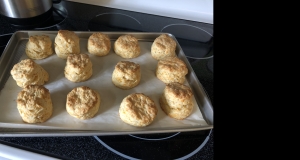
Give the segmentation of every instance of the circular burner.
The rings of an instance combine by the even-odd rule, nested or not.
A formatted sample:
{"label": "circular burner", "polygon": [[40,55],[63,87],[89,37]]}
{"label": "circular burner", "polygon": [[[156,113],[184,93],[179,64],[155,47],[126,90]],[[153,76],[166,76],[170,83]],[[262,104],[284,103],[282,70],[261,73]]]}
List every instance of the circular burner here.
{"label": "circular burner", "polygon": [[103,13],[105,14],[100,14],[96,16],[89,21],[88,26],[89,31],[142,31],[142,26],[140,22],[138,20],[131,16],[123,14],[117,13]]}
{"label": "circular burner", "polygon": [[[182,48],[186,56],[186,57],[194,59],[206,59],[208,54],[212,48],[213,44],[212,46],[213,37],[210,33],[203,29],[195,26],[184,24],[171,24],[166,26],[160,31],[163,32],[170,33],[174,35]],[[189,31],[187,32],[181,32],[183,31]]]}
{"label": "circular burner", "polygon": [[203,130],[205,131],[184,132],[170,133],[156,134],[134,135],[107,136],[94,136],[95,139],[108,149],[117,154],[125,158],[130,159],[185,159],[191,157],[202,149],[209,139],[212,130]]}
{"label": "circular burner", "polygon": [[129,134],[129,136],[144,140],[162,140],[166,139],[171,138],[181,133],[179,132],[175,133],[169,133],[153,134],[145,134],[135,135]]}

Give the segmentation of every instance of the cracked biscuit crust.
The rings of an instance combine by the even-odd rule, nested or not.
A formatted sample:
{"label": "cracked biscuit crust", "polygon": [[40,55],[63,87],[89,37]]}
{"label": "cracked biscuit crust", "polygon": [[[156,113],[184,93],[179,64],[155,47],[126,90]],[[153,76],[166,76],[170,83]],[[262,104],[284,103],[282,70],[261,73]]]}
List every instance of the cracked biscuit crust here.
{"label": "cracked biscuit crust", "polygon": [[89,57],[89,55],[81,53],[82,54],[72,54],[68,56],[66,64],[64,71],[65,77],[69,80],[73,82],[80,82],[88,80],[92,75],[93,73],[92,67],[92,63]]}
{"label": "cracked biscuit crust", "polygon": [[111,42],[109,37],[105,34],[98,32],[97,33],[93,33],[89,38],[88,40],[87,47],[89,53],[98,56],[104,56],[108,54],[110,52],[111,48]]}
{"label": "cracked biscuit crust", "polygon": [[59,30],[57,36],[55,37],[54,44],[55,52],[59,58],[65,59],[71,54],[78,54],[80,53],[80,49],[79,38],[75,33],[75,32],[67,30]]}
{"label": "cracked biscuit crust", "polygon": [[25,51],[27,56],[32,59],[43,59],[48,57],[54,53],[52,46],[52,42],[49,36],[45,35],[33,35],[35,36],[30,36],[28,41],[26,45]]}
{"label": "cracked biscuit crust", "polygon": [[137,38],[131,35],[122,35],[115,41],[114,45],[114,49],[115,53],[123,58],[135,58],[139,56],[141,52],[141,51]]}
{"label": "cracked biscuit crust", "polygon": [[158,111],[154,102],[151,98],[147,96],[142,93],[134,93],[125,97],[122,101],[119,109],[119,113],[121,120],[130,125],[138,127],[144,127],[150,125],[154,120],[156,116]]}
{"label": "cracked biscuit crust", "polygon": [[69,114],[75,118],[83,120],[93,118],[97,113],[100,107],[101,100],[98,92],[86,86],[80,86],[82,87],[77,87],[67,94],[66,109]]}
{"label": "cracked biscuit crust", "polygon": [[120,61],[116,65],[112,75],[112,81],[114,85],[122,89],[130,89],[138,85],[141,79],[141,69],[139,64],[133,62],[125,61]]}
{"label": "cracked biscuit crust", "polygon": [[44,122],[50,118],[52,114],[53,110],[52,101],[50,95],[50,93],[48,89],[41,85],[28,85],[21,91],[19,93],[17,97],[17,106],[19,113],[22,118],[24,122],[31,123],[40,123]]}
{"label": "cracked biscuit crust", "polygon": [[166,34],[163,34],[156,38],[152,44],[151,49],[151,54],[154,59],[158,60],[162,59],[166,57],[172,57],[176,56],[175,49],[176,51],[176,44],[175,40],[170,37]]}
{"label": "cracked biscuit crust", "polygon": [[183,84],[185,80],[185,76],[188,72],[188,70],[185,63],[180,59],[176,57],[166,57],[166,58],[159,60],[157,65],[156,72],[156,77],[165,83],[177,82]]}
{"label": "cracked biscuit crust", "polygon": [[25,59],[16,64],[15,64],[10,72],[12,76],[12,77],[16,82],[18,86],[24,88],[28,85],[44,85],[49,79],[49,75],[47,71],[42,68],[39,64],[35,63],[35,61],[31,59]]}
{"label": "cracked biscuit crust", "polygon": [[175,82],[167,84],[162,95],[159,100],[160,104],[160,106],[165,113],[169,116],[176,119],[180,120],[184,119],[189,116],[192,112],[194,104],[193,103],[193,99],[192,101],[193,95],[192,91],[188,86]]}

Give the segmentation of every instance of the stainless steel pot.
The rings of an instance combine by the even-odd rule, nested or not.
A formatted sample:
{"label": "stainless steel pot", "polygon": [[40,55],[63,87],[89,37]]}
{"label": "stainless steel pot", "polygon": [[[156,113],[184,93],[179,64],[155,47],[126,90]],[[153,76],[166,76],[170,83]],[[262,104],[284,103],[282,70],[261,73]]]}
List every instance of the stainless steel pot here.
{"label": "stainless steel pot", "polygon": [[4,17],[8,23],[12,25],[21,29],[30,29],[35,28],[41,26],[43,26],[48,23],[49,20],[51,20],[53,12],[53,4],[55,3],[57,4],[61,2],[61,0],[0,0],[0,16]]}
{"label": "stainless steel pot", "polygon": [[52,0],[0,0],[0,14],[7,17],[12,18],[19,18],[17,19],[24,18],[30,18],[38,16],[43,14],[50,10],[52,7]]}

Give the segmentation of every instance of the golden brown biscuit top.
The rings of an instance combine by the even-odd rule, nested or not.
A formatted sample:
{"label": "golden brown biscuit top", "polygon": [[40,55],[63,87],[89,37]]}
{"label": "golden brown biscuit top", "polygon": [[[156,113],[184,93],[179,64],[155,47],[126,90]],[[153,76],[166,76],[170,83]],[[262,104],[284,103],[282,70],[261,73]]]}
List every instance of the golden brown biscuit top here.
{"label": "golden brown biscuit top", "polygon": [[129,35],[124,35],[120,36],[117,40],[119,46],[117,46],[123,49],[128,49],[134,47],[139,47],[137,38],[133,37],[135,36]]}
{"label": "golden brown biscuit top", "polygon": [[183,84],[181,84],[177,82],[171,82],[166,85],[165,92],[167,95],[168,93],[170,97],[173,97],[177,99],[183,99],[190,98],[193,94],[193,93],[190,87],[187,86]]}
{"label": "golden brown biscuit top", "polygon": [[11,74],[16,73],[21,73],[19,74],[26,73],[27,73],[33,70],[37,64],[31,59],[25,59],[14,65],[13,69],[11,70]]}
{"label": "golden brown biscuit top", "polygon": [[140,70],[140,65],[136,63],[128,61],[120,61],[120,63],[119,61],[115,67],[115,69],[121,71],[121,72],[130,74],[135,73],[139,70]]}
{"label": "golden brown biscuit top", "polygon": [[69,43],[73,43],[79,41],[79,37],[75,34],[75,32],[67,30],[59,30],[57,36],[55,37],[58,37]]}
{"label": "golden brown biscuit top", "polygon": [[37,47],[42,49],[49,48],[51,46],[52,42],[49,36],[45,35],[33,35],[35,36],[30,36],[29,38],[29,42],[36,45]]}
{"label": "golden brown biscuit top", "polygon": [[34,36],[30,36],[29,39],[30,42],[44,41],[48,41],[51,40],[49,36],[45,35],[32,35]]}
{"label": "golden brown biscuit top", "polygon": [[176,42],[173,40],[175,39],[173,39],[166,34],[163,34],[161,35],[154,40],[154,42],[157,48],[159,48],[163,50],[168,49],[166,48],[171,48],[173,49],[174,48],[175,50],[176,46]]}
{"label": "golden brown biscuit top", "polygon": [[153,100],[152,100],[148,97],[142,93],[133,93],[125,98],[122,103],[125,104],[126,104],[124,109],[128,115],[126,116],[132,117],[136,119],[142,119],[146,121],[149,121],[149,119],[153,119],[157,113],[158,111]]}
{"label": "golden brown biscuit top", "polygon": [[171,71],[172,72],[177,72],[179,71],[183,73],[184,75],[188,73],[188,70],[185,63],[180,59],[177,57],[167,57],[165,58],[164,58],[158,61],[158,65],[160,65],[160,68],[163,69],[167,69]]}
{"label": "golden brown biscuit top", "polygon": [[99,100],[97,96],[97,93],[90,88],[86,86],[83,86],[75,88],[70,92],[68,93],[67,98],[67,106],[71,109],[75,111],[77,113],[83,114],[88,113],[89,110],[94,107]]}
{"label": "golden brown biscuit top", "polygon": [[[32,107],[36,108],[37,106],[41,105],[40,102],[47,98],[49,98],[50,93],[48,89],[41,85],[27,85],[23,90],[19,92],[17,100],[17,104],[18,103],[25,106]],[[35,105],[38,104],[39,104],[39,105]],[[27,109],[29,109],[28,107]]]}
{"label": "golden brown biscuit top", "polygon": [[98,32],[97,33],[93,33],[89,38],[90,45],[92,45],[96,47],[103,48],[109,46],[110,46],[110,38],[105,34]]}
{"label": "golden brown biscuit top", "polygon": [[77,69],[75,68],[80,68],[80,69],[84,68],[89,64],[87,63],[91,63],[91,61],[88,55],[83,53],[79,54],[70,54],[67,58],[67,65],[72,68]]}

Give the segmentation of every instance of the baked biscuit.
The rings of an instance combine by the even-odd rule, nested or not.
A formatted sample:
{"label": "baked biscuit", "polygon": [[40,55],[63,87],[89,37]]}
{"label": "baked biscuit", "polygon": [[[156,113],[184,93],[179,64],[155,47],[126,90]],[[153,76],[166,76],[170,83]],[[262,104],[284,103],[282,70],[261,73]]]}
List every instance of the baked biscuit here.
{"label": "baked biscuit", "polygon": [[184,119],[189,116],[192,112],[194,104],[193,103],[193,99],[192,101],[193,95],[192,91],[188,86],[175,82],[166,85],[162,95],[159,100],[160,104],[160,106],[165,113],[169,116],[176,119],[180,120]]}
{"label": "baked biscuit", "polygon": [[151,49],[151,54],[154,59],[159,60],[166,57],[172,57],[176,56],[175,49],[176,51],[176,44],[175,40],[170,37],[166,34],[163,34],[156,38],[152,44]]}
{"label": "baked biscuit", "polygon": [[188,70],[185,63],[180,59],[176,57],[166,57],[166,58],[159,60],[157,65],[156,72],[156,77],[165,83],[176,82],[183,84],[185,80],[185,76],[188,72]]}
{"label": "baked biscuit", "polygon": [[112,80],[113,84],[119,88],[124,89],[130,89],[138,85],[140,81],[141,77],[141,72],[140,65],[136,63],[127,61],[121,61],[116,64],[116,65],[112,75]]}
{"label": "baked biscuit", "polygon": [[97,33],[93,33],[89,38],[88,40],[87,47],[89,53],[98,56],[103,56],[107,55],[110,51],[111,47],[111,42],[109,37],[105,34],[98,32]]}
{"label": "baked biscuit", "polygon": [[17,107],[18,111],[24,122],[31,123],[40,123],[44,122],[50,118],[52,114],[53,110],[52,101],[51,99],[49,90],[42,85],[27,85],[23,90],[18,93],[17,100]]}
{"label": "baked biscuit", "polygon": [[80,86],[82,87],[77,87],[73,89],[67,94],[66,109],[69,114],[75,118],[83,120],[93,118],[99,110],[101,101],[100,96],[98,92],[86,86]]}
{"label": "baked biscuit", "polygon": [[16,64],[15,64],[10,72],[12,76],[12,77],[16,82],[18,86],[24,88],[28,85],[44,85],[49,79],[49,75],[47,71],[42,68],[39,64],[35,63],[35,61],[31,59],[25,59]]}
{"label": "baked biscuit", "polygon": [[30,36],[28,41],[26,45],[25,51],[27,56],[32,59],[43,59],[48,57],[53,54],[52,42],[49,36],[45,35],[33,35],[35,36]]}
{"label": "baked biscuit", "polygon": [[85,81],[91,77],[93,73],[92,67],[92,63],[89,57],[89,55],[81,53],[79,54],[70,54],[67,58],[66,65],[64,71],[65,77],[69,80],[73,82],[80,82]]}
{"label": "baked biscuit", "polygon": [[115,41],[114,45],[114,49],[115,53],[123,58],[135,58],[139,56],[141,52],[141,51],[137,38],[131,35],[122,35]]}
{"label": "baked biscuit", "polygon": [[59,30],[57,35],[55,38],[55,44],[54,42],[55,51],[58,57],[64,59],[66,59],[68,55],[73,54],[78,54],[80,53],[80,49],[79,38],[73,31],[65,30]]}
{"label": "baked biscuit", "polygon": [[120,104],[119,113],[121,120],[130,125],[138,127],[144,127],[152,123],[154,120],[156,116],[158,111],[154,102],[151,98],[147,96],[142,93],[134,93],[125,97]]}

